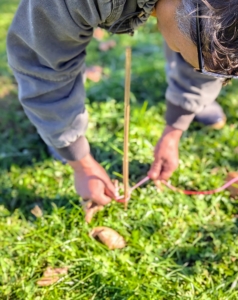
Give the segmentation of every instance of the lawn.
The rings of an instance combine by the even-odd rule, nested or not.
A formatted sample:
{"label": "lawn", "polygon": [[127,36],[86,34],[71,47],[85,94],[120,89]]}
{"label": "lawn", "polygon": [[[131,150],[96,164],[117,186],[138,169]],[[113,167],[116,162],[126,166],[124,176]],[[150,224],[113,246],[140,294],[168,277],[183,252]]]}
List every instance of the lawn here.
{"label": "lawn", "polygon": [[[6,33],[19,0],[1,0],[0,5],[0,226],[0,300],[79,300],[145,300],[229,300],[238,299],[238,203],[225,192],[211,196],[187,196],[164,189],[163,193],[158,193],[153,184],[149,183],[133,193],[127,212],[120,203],[113,202],[95,216],[90,226],[85,223],[79,197],[75,194],[71,169],[50,158],[45,146],[25,116],[17,100],[17,87],[7,63],[5,48]],[[130,151],[130,180],[132,184],[144,177],[152,160],[152,151],[165,125],[163,116],[165,111],[164,95],[166,87],[162,39],[156,31],[155,23],[151,20],[146,26],[138,31],[133,38],[128,36],[106,36],[105,39],[114,39],[118,46],[106,52],[98,51],[98,41],[93,40],[88,49],[87,65],[101,65],[104,71],[102,79],[98,83],[86,82],[87,96],[86,103],[91,118],[87,135],[90,141],[93,155],[106,169],[112,178],[122,179],[124,65],[124,51],[126,46],[131,45],[133,50],[131,100]],[[219,100],[228,115],[227,125],[220,131],[212,131],[194,124],[183,136],[180,146],[180,166],[171,179],[172,185],[188,189],[212,189],[223,184],[228,171],[238,170],[238,84],[234,82],[222,91]],[[127,248],[110,251],[106,247],[89,237],[89,232],[96,226],[108,226],[118,231],[127,240]],[[36,283],[48,266],[55,267],[69,267],[68,273],[58,282],[48,287],[38,287]],[[35,218],[30,211],[36,204],[43,210],[43,217]]]}

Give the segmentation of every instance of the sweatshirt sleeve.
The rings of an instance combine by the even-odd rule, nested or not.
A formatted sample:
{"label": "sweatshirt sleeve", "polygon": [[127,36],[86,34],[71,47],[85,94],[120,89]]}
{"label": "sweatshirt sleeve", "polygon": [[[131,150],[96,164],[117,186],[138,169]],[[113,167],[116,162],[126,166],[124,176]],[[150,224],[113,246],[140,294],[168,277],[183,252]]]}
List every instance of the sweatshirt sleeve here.
{"label": "sweatshirt sleeve", "polygon": [[179,129],[183,131],[186,131],[193,120],[195,116],[195,113],[187,110],[184,108],[180,106],[175,105],[172,103],[168,101],[166,101],[166,105],[167,109],[166,110],[166,114],[165,118],[166,120],[166,124],[171,126],[177,129]]}
{"label": "sweatshirt sleeve", "polygon": [[111,10],[111,1],[104,2],[104,7],[92,0],[22,0],[20,4],[8,33],[7,42],[8,61],[13,71],[19,87],[19,99],[27,115],[38,131],[42,138],[48,145],[52,146],[65,158],[69,160],[79,160],[89,152],[89,145],[84,135],[86,131],[88,119],[84,104],[85,95],[83,83],[84,63],[86,53],[85,49],[92,37],[94,27],[105,21]]}

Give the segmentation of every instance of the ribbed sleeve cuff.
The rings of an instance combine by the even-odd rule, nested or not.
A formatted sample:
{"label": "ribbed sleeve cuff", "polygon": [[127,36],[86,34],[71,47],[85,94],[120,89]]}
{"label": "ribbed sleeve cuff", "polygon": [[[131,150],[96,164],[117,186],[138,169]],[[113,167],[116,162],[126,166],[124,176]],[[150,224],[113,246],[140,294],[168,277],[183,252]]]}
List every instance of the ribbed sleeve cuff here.
{"label": "ribbed sleeve cuff", "polygon": [[82,136],[75,141],[75,142],[70,144],[69,146],[62,148],[54,148],[61,156],[67,160],[72,161],[76,161],[80,160],[88,154],[90,153],[90,147],[86,137]]}
{"label": "ribbed sleeve cuff", "polygon": [[165,103],[167,104],[166,117],[165,116],[167,124],[177,129],[179,129],[183,131],[187,130],[190,124],[193,120],[195,116],[195,113],[189,111],[179,106],[177,106],[168,101]]}

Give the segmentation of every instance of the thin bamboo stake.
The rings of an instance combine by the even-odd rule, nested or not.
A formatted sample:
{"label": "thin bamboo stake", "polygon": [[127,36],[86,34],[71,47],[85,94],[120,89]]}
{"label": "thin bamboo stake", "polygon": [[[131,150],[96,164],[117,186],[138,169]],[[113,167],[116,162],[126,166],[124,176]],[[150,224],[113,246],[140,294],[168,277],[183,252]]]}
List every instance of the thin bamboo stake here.
{"label": "thin bamboo stake", "polygon": [[130,97],[131,75],[131,48],[127,46],[126,50],[126,54],[125,75],[125,84],[124,105],[124,149],[123,170],[123,174],[124,192],[125,198],[124,207],[126,211],[128,202],[127,200],[129,196],[129,162],[128,158],[129,146],[129,134],[130,112]]}

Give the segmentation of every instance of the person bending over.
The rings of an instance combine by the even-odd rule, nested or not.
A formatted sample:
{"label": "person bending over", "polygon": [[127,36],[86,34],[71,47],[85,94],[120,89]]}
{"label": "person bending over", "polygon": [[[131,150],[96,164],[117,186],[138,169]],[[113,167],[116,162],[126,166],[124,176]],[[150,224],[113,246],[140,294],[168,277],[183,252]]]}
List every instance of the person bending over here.
{"label": "person bending over", "polygon": [[214,123],[210,118],[212,109],[212,116],[217,115],[218,124],[224,118],[223,112],[215,101],[224,83],[238,74],[238,0],[82,0],[22,0],[20,4],[8,33],[7,42],[8,61],[13,71],[19,87],[19,99],[27,115],[47,145],[52,148],[67,161],[74,171],[76,192],[84,199],[90,199],[96,204],[105,205],[115,198],[115,188],[103,167],[90,155],[90,147],[85,135],[88,119],[84,103],[85,94],[83,83],[84,64],[86,53],[85,49],[92,39],[93,31],[98,26],[114,33],[133,34],[135,29],[146,22],[152,13],[158,19],[158,27],[166,42],[167,72],[168,89],[166,93],[167,107],[165,129],[155,148],[154,161],[148,174],[152,180],[162,179],[167,180],[178,166],[178,147],[181,136],[194,118],[203,118],[204,123]]}

